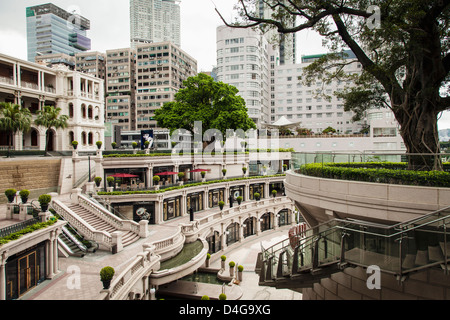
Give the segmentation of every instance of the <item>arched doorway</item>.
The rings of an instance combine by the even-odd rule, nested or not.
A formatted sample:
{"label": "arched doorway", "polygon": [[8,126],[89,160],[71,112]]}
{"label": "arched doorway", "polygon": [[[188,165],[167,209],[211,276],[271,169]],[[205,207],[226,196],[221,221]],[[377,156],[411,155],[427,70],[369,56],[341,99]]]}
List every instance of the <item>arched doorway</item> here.
{"label": "arched doorway", "polygon": [[263,232],[272,229],[272,223],[271,214],[269,213],[265,213],[261,218],[261,231]]}
{"label": "arched doorway", "polygon": [[254,217],[250,217],[244,221],[243,234],[244,238],[246,238],[250,236],[255,235],[256,231],[256,218]]}
{"label": "arched doorway", "polygon": [[209,246],[209,250],[208,253],[213,254],[220,251],[222,249],[221,246],[220,236],[219,232],[215,231],[216,232],[212,232],[212,234],[206,238],[206,242],[207,241]]}
{"label": "arched doorway", "polygon": [[47,133],[47,151],[55,151],[56,135],[54,131],[52,130],[48,130]]}
{"label": "arched doorway", "polygon": [[231,223],[226,230],[226,242],[227,246],[237,242],[239,241],[239,224],[237,223]]}

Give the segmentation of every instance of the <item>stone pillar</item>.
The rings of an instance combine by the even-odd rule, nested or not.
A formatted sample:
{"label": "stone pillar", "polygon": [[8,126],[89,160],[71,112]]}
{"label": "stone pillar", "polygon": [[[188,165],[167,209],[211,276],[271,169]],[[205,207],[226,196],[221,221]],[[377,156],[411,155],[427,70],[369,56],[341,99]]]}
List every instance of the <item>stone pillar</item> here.
{"label": "stone pillar", "polygon": [[142,220],[139,222],[140,228],[139,236],[142,238],[147,238],[149,234],[148,229],[148,220]]}
{"label": "stone pillar", "polygon": [[8,258],[8,251],[5,251],[0,254],[0,301],[5,300],[6,300],[6,273],[5,269],[6,265],[6,261]]}
{"label": "stone pillar", "polygon": [[53,245],[54,247],[54,242],[51,236],[47,243],[46,250],[47,248],[47,257],[46,261],[47,265],[47,279],[52,279],[54,276],[54,261],[53,257],[54,251]]}
{"label": "stone pillar", "polygon": [[260,220],[261,218],[258,212],[257,211],[256,218],[256,235],[259,235],[261,232],[261,222]]}
{"label": "stone pillar", "polygon": [[59,230],[55,230],[54,232],[53,247],[53,270],[54,274],[57,274],[59,272],[58,253],[58,244]]}
{"label": "stone pillar", "polygon": [[122,232],[120,231],[116,231],[112,233],[111,232],[112,240],[112,245],[116,247],[116,251],[112,253],[117,253],[122,251],[123,249],[122,236]]}

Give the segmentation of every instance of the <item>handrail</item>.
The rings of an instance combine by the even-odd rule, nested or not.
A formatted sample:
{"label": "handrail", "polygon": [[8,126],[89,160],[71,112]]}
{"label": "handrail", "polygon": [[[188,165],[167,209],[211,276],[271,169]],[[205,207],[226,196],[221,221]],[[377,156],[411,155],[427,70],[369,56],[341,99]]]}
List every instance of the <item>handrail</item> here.
{"label": "handrail", "polygon": [[[340,236],[344,240],[345,235],[357,234],[368,236],[373,236],[384,239],[391,239],[392,243],[397,243],[398,251],[398,266],[395,268],[400,275],[441,263],[447,264],[447,241],[445,227],[449,222],[444,221],[450,219],[450,206],[442,209],[432,212],[422,217],[412,219],[406,222],[398,223],[394,225],[385,225],[377,223],[355,220],[345,219],[334,219],[319,225],[307,231],[311,235],[296,235],[299,244],[295,248],[291,248],[291,239],[283,240],[262,251],[264,261],[276,261],[279,254],[288,249],[293,249],[297,252],[306,252],[309,247],[314,252],[315,245],[319,239],[332,240],[332,237]],[[444,241],[444,261],[432,262],[423,266],[404,267],[402,263],[405,253],[401,251],[402,244],[402,240],[408,240],[408,233],[415,230],[445,236]],[[338,242],[336,239],[334,249],[341,251],[335,258],[339,256],[341,260],[345,256],[342,244],[337,248]],[[437,230],[420,230],[434,224]],[[369,254],[373,252],[364,247],[363,251]],[[444,211],[449,211],[447,215],[440,216]],[[328,255],[326,250],[318,246],[319,249],[325,250],[324,256]],[[380,231],[374,230],[370,230],[374,227]],[[438,230],[443,226],[443,231]],[[358,262],[352,261],[357,264],[362,262]],[[393,272],[391,269],[386,272]],[[359,247],[355,244],[355,249]],[[386,254],[384,252],[376,254]],[[386,246],[390,246],[387,242]]]}

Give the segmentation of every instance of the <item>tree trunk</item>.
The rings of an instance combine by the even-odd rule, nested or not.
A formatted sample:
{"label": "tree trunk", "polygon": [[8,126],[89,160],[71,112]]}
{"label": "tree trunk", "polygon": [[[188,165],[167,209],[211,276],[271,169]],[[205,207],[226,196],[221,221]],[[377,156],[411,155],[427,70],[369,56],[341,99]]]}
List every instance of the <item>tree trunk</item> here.
{"label": "tree trunk", "polygon": [[436,103],[437,99],[429,96],[423,99],[417,98],[417,94],[416,97],[406,97],[402,107],[395,111],[396,118],[400,125],[400,132],[402,137],[408,154],[407,159],[409,165],[409,169],[418,171],[443,170],[440,152],[439,135],[438,131],[437,118],[439,111],[436,110]]}

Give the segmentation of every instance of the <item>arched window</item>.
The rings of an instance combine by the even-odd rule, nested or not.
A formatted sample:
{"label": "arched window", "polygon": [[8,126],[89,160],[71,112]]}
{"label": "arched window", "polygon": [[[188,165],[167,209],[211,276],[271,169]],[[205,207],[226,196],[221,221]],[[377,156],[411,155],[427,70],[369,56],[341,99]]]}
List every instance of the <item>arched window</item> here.
{"label": "arched window", "polygon": [[93,145],[94,143],[93,134],[91,131],[88,135],[88,143],[89,145]]}
{"label": "arched window", "polygon": [[69,118],[73,118],[74,116],[74,107],[72,103],[70,103],[68,109],[69,107]]}
{"label": "arched window", "polygon": [[93,109],[92,105],[89,105],[88,110],[88,117],[89,119],[93,119]]}
{"label": "arched window", "polygon": [[73,131],[70,131],[69,134],[69,142],[70,144],[75,140]]}
{"label": "arched window", "polygon": [[82,117],[85,118],[86,118],[87,114],[87,112],[86,107],[83,103],[81,107]]}
{"label": "arched window", "polygon": [[87,144],[87,137],[86,132],[82,132],[82,144],[85,145]]}

